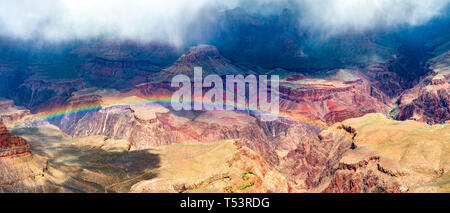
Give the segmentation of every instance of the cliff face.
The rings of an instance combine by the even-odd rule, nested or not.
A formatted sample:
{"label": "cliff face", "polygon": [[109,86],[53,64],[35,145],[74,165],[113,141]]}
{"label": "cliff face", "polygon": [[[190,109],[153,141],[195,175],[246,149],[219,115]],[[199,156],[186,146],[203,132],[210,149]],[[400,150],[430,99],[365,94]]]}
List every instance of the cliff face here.
{"label": "cliff face", "polygon": [[131,150],[129,141],[123,140],[115,140],[102,136],[95,136],[72,138],[59,131],[54,125],[44,125],[38,127],[14,129],[16,132],[29,140],[35,149],[32,156],[13,159],[0,159],[0,192],[131,192],[290,192],[291,188],[288,179],[256,152],[246,147],[238,140],[231,140],[219,141],[207,144],[176,144],[161,146],[146,150]]}
{"label": "cliff face", "polygon": [[21,156],[25,156],[30,154],[30,147],[25,140],[21,137],[11,134],[8,129],[4,126],[2,122],[0,122],[0,158],[12,158]]}
{"label": "cliff face", "polygon": [[404,92],[400,97],[398,101],[398,112],[397,119],[401,120],[405,120],[409,119],[429,123],[429,124],[442,123],[450,119],[450,98],[449,94],[450,84],[450,50],[441,55],[432,59],[428,62],[428,66],[431,71],[427,76],[423,77],[421,81],[414,87]]}
{"label": "cliff face", "polygon": [[200,46],[191,47],[187,53],[183,55],[175,61],[173,65],[167,68],[162,70],[156,75],[151,77],[150,80],[152,82],[170,82],[172,77],[179,74],[183,74],[189,76],[192,80],[194,72],[194,67],[202,67],[204,76],[215,74],[221,76],[228,74],[232,75],[245,74],[246,72],[242,70],[231,64],[229,60],[225,58],[221,55],[216,47],[208,45],[198,45]]}
{"label": "cliff face", "polygon": [[178,51],[173,46],[153,42],[146,44],[142,44],[130,41],[126,42],[117,42],[105,41],[92,44],[89,46],[80,47],[72,51],[71,54],[82,59],[84,63],[80,64],[80,71],[82,76],[91,86],[109,88],[113,88],[123,90],[132,88],[137,84],[143,83],[147,80],[147,76],[159,71],[171,65],[176,60],[179,55]]}
{"label": "cliff face", "polygon": [[4,126],[8,127],[12,127],[18,124],[23,124],[23,120],[24,121],[28,118],[32,117],[30,110],[20,107],[18,107],[14,105],[14,101],[5,99],[1,100],[0,101],[0,122],[2,122]]}
{"label": "cliff face", "polygon": [[[150,192],[208,192],[237,193],[241,192],[246,193],[259,193],[290,192],[291,188],[288,180],[262,157],[255,152],[242,145],[239,140],[227,140],[204,145],[161,146],[157,148],[157,153],[160,153],[162,157],[161,165],[163,169],[159,174],[157,178],[140,182],[136,184],[131,188],[131,192],[147,193]],[[177,159],[176,163],[172,159]]]}
{"label": "cliff face", "polygon": [[109,103],[136,102],[144,103],[146,99],[133,96],[122,97],[118,92],[93,90],[84,92],[74,93],[66,104],[68,112],[79,106],[97,106],[97,109],[82,113],[71,114],[51,121],[67,134],[77,137],[81,136],[104,135],[111,138],[129,140],[135,150],[146,149],[162,145],[175,144],[202,143],[209,143],[221,140],[232,139],[240,139],[243,144],[267,158],[273,164],[278,164],[279,157],[275,150],[281,154],[296,148],[297,144],[304,139],[315,137],[319,129],[310,125],[299,122],[290,122],[282,120],[270,122],[261,121],[259,118],[243,113],[227,111],[187,112],[172,112],[167,108],[159,104],[135,105],[123,105],[115,107],[108,107]]}
{"label": "cliff face", "polygon": [[401,186],[401,183],[393,177],[384,173],[379,163],[379,157],[375,156],[372,156],[367,159],[358,162],[349,164],[341,162],[339,165],[338,169],[332,177],[330,183],[323,192],[330,193],[399,193],[406,192],[407,188]]}
{"label": "cliff face", "polygon": [[[138,150],[129,140],[115,140],[106,136],[95,136],[71,137],[61,132],[56,126],[22,127],[14,129],[14,133],[26,138],[33,146],[33,155],[24,158],[0,159],[0,191],[17,192],[187,192],[355,192],[448,192],[449,150],[448,142],[449,124],[428,126],[430,125],[414,121],[394,121],[381,114],[369,114],[362,117],[350,119],[335,124],[322,132],[308,130],[275,128],[275,135],[272,142],[266,144],[257,134],[241,135],[237,132],[235,138],[241,138],[204,143],[200,141],[181,144],[158,145],[149,149],[142,147]],[[201,130],[198,125],[182,132],[179,125],[184,126],[177,119],[171,118],[172,133],[177,132],[184,137],[196,138]],[[223,115],[217,118],[207,115],[206,117],[215,123],[214,119],[219,119],[231,126],[246,126],[241,119],[231,120]],[[154,116],[135,109],[135,116],[140,119],[155,118]],[[273,162],[267,153],[274,153],[278,155],[279,163]],[[205,141],[218,139],[217,132],[213,132],[213,137],[204,137]],[[224,127],[208,129],[214,131]],[[265,131],[254,132],[260,134]]]}
{"label": "cliff face", "polygon": [[368,113],[379,112],[384,113],[388,112],[391,105],[389,97],[384,94],[370,77],[355,69],[343,69],[332,71],[324,78],[309,78],[295,79],[289,78],[280,85],[281,106],[281,110],[291,116],[302,121],[315,123],[323,127],[349,118],[358,117]]}
{"label": "cliff face", "polygon": [[295,150],[290,151],[283,159],[283,162],[281,166],[282,171],[285,173],[294,184],[296,190],[303,191],[309,191],[314,190],[324,184],[333,175],[339,164],[339,162],[345,152],[346,152],[352,148],[352,141],[339,134],[335,134],[327,130],[324,130],[315,138],[309,140],[305,140],[300,143]]}
{"label": "cliff face", "polygon": [[370,78],[372,83],[390,98],[394,98],[401,94],[406,86],[407,81],[401,77],[393,70],[390,67],[391,64],[394,63],[392,59],[382,63],[369,64],[361,69],[362,72]]}
{"label": "cliff face", "polygon": [[411,121],[394,121],[381,114],[369,114],[362,117],[347,120],[329,127],[329,131],[338,133],[344,130],[353,134],[347,134],[347,138],[353,141],[354,146],[344,154],[340,160],[335,172],[326,187],[322,190],[326,192],[414,192],[432,191],[439,192],[448,190],[448,184],[449,158],[447,154],[450,148],[445,141],[449,141],[450,126],[447,124],[430,126],[421,122]]}
{"label": "cliff face", "polygon": [[71,80],[48,80],[36,79],[30,78],[25,81],[17,90],[15,95],[13,97],[15,103],[20,106],[24,106],[29,109],[33,112],[40,111],[44,111],[54,106],[59,106],[63,104],[65,99],[70,96],[72,92],[85,88],[85,84],[83,80],[79,79]]}

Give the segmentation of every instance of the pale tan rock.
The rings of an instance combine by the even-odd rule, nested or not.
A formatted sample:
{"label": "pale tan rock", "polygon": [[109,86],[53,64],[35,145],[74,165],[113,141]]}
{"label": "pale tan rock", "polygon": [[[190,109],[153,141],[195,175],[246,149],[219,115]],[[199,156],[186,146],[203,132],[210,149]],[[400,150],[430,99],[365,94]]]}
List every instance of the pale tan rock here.
{"label": "pale tan rock", "polygon": [[158,147],[155,151],[161,156],[161,166],[158,170],[158,179],[143,181],[138,183],[132,187],[131,192],[289,192],[290,186],[287,179],[255,152],[245,147],[238,141],[231,140],[202,145],[174,145]]}
{"label": "pale tan rock", "polygon": [[[357,148],[347,151],[340,161],[340,169],[336,173],[330,185],[326,191],[331,192],[409,192],[428,191],[441,192],[448,188],[450,161],[450,147],[448,143],[450,139],[450,125],[446,124],[432,126],[416,121],[397,121],[388,119],[384,114],[369,114],[359,118],[350,119],[334,125],[329,130],[337,132],[342,130],[341,126],[351,127],[354,131],[352,138]],[[351,184],[355,188],[348,188]]]}

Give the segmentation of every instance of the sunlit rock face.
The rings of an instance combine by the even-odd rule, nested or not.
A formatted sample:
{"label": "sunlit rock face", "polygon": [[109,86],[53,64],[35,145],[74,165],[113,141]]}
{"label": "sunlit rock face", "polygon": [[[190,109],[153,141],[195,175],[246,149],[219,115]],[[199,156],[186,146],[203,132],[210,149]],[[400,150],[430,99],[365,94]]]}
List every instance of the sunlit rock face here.
{"label": "sunlit rock face", "polygon": [[340,134],[345,133],[347,138],[355,144],[342,157],[337,168],[329,183],[323,190],[327,192],[439,192],[448,191],[448,174],[450,163],[448,153],[450,148],[446,143],[449,139],[450,128],[449,124],[429,125],[423,122],[411,121],[394,121],[381,114],[369,114],[359,118],[350,119],[334,125],[328,130]]}
{"label": "sunlit rock face", "polygon": [[326,76],[321,78],[313,77],[303,77],[299,79],[291,77],[286,78],[282,83],[280,88],[281,98],[281,107],[282,111],[305,122],[311,122],[321,126],[326,126],[349,118],[358,117],[368,113],[378,112],[387,113],[392,105],[387,95],[379,89],[378,82],[363,72],[356,69],[340,69],[330,71]]}
{"label": "sunlit rock face", "polygon": [[[131,192],[144,193],[167,192],[178,193],[182,192],[187,193],[202,192],[243,193],[259,193],[263,192],[268,193],[281,193],[292,192],[290,182],[276,168],[255,152],[245,146],[238,140],[227,140],[208,144],[192,145],[176,145],[157,147],[156,152],[162,156],[161,167],[163,168],[156,178],[139,182],[131,187]],[[172,159],[177,159],[176,163]]]}
{"label": "sunlit rock face", "polygon": [[0,101],[0,105],[1,103],[3,108],[0,108],[0,122],[1,122],[7,127],[13,127],[16,125],[21,125],[25,124],[27,119],[33,117],[32,113],[28,109],[21,107],[15,106],[13,101],[11,100],[7,100],[2,103],[1,99]]}
{"label": "sunlit rock face", "polygon": [[0,122],[0,158],[4,159],[5,158],[11,158],[25,156],[30,154],[30,147],[25,140],[21,137],[12,134],[2,122]]}

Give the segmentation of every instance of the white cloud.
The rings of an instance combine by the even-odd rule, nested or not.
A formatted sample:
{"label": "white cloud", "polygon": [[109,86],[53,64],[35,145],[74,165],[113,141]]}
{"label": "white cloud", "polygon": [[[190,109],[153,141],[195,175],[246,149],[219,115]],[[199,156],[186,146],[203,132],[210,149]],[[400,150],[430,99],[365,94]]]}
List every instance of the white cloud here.
{"label": "white cloud", "polygon": [[378,27],[394,27],[400,25],[409,25],[414,26],[423,24],[432,18],[439,15],[449,2],[449,0],[323,0],[319,1],[315,0],[299,0],[299,6],[305,18],[301,21],[308,26],[329,33],[336,33],[348,31],[362,31]]}
{"label": "white cloud", "polygon": [[[87,39],[105,36],[122,39],[149,40],[161,40],[180,45],[183,41],[183,36],[189,33],[189,25],[194,22],[199,21],[199,16],[205,8],[214,9],[210,16],[218,15],[221,11],[241,6],[257,11],[263,11],[279,9],[294,1],[301,14],[300,21],[310,28],[332,33],[348,30],[365,30],[377,27],[389,27],[406,24],[415,25],[423,23],[435,16],[448,4],[450,0],[316,0],[283,0],[279,1],[261,0],[229,0],[225,1],[217,0],[38,0],[0,0],[0,34],[23,39],[40,38],[45,40],[56,41],[76,39]],[[204,14],[200,18],[205,19]]]}
{"label": "white cloud", "polygon": [[201,9],[212,3],[219,4],[221,1],[211,0],[197,0],[193,1],[183,0],[72,0],[17,0],[13,1],[7,0],[0,0],[0,34],[27,39],[37,36],[49,40],[87,39],[105,35],[122,39],[155,40],[165,40],[174,43],[180,43],[182,32],[191,22],[195,20]]}

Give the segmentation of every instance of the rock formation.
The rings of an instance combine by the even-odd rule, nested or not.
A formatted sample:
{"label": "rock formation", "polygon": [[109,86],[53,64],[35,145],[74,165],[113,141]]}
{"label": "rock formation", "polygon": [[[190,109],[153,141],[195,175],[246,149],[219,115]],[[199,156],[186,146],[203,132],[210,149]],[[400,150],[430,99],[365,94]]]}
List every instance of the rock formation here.
{"label": "rock formation", "polygon": [[52,107],[59,106],[64,103],[64,100],[71,95],[72,92],[85,88],[85,84],[83,80],[79,79],[73,79],[49,80],[29,78],[17,89],[16,94],[13,98],[16,105],[21,106],[25,106],[33,112],[43,111],[47,110]]}
{"label": "rock formation", "polygon": [[135,102],[144,104],[146,99],[134,96],[123,96],[115,90],[105,90],[87,89],[73,94],[66,104],[68,113],[79,106],[91,106],[92,110],[79,113],[69,113],[63,117],[51,121],[67,134],[77,137],[81,136],[104,135],[114,139],[121,139],[130,141],[134,149],[141,150],[162,145],[196,143],[208,143],[228,139],[241,139],[243,144],[264,156],[272,163],[278,164],[279,156],[295,148],[300,141],[315,137],[319,129],[310,125],[299,122],[290,122],[282,120],[267,122],[261,120],[251,115],[240,112],[226,111],[186,112],[172,112],[167,108],[159,104],[133,105],[123,105],[112,107],[107,107],[111,104]]}
{"label": "rock formation", "polygon": [[282,111],[290,116],[302,121],[314,123],[323,127],[349,118],[358,117],[368,113],[378,112],[383,113],[387,113],[391,106],[390,100],[371,80],[371,78],[358,71],[353,69],[341,69],[333,71],[325,78],[303,78],[299,80],[287,80],[281,83],[280,90],[280,102]]}
{"label": "rock formation", "polygon": [[92,86],[98,87],[113,88],[123,90],[132,88],[136,85],[147,81],[147,76],[167,67],[171,65],[176,59],[180,55],[176,49],[169,45],[154,42],[147,44],[141,44],[134,42],[119,42],[103,41],[88,46],[80,47],[70,53],[86,62],[80,65],[80,71],[83,78]]}
{"label": "rock formation", "polygon": [[32,115],[30,111],[30,110],[20,107],[15,106],[14,101],[6,99],[2,99],[4,100],[0,100],[0,122],[2,122],[5,126],[9,127],[13,127],[15,125],[19,124],[23,124],[25,120],[33,116]]}
{"label": "rock formation", "polygon": [[205,144],[174,144],[146,150],[129,150],[130,144],[124,140],[115,140],[102,136],[93,136],[74,138],[68,137],[51,124],[37,127],[15,129],[17,133],[28,139],[36,147],[33,156],[17,159],[0,159],[0,192],[168,192],[291,192],[290,183],[278,170],[257,153],[242,145],[239,140],[228,140]]}
{"label": "rock formation", "polygon": [[6,99],[0,98],[0,110],[4,110],[9,108],[14,107],[14,101]]}
{"label": "rock formation", "polygon": [[[158,177],[150,180],[142,181],[136,184],[131,188],[131,192],[179,192],[216,192],[231,193],[240,192],[249,193],[264,192],[268,193],[281,192],[290,192],[290,185],[287,179],[263,158],[253,151],[244,146],[237,140],[223,141],[217,142],[206,145],[199,145],[165,146],[157,148],[157,152],[162,156],[161,169]],[[173,159],[177,159],[176,163]]]}
{"label": "rock formation", "polygon": [[[274,144],[262,145],[263,141],[255,135],[251,137],[243,135],[241,139],[220,140],[215,142],[201,143],[161,145],[147,149],[142,147],[138,150],[127,140],[117,140],[103,135],[77,137],[73,138],[61,132],[55,125],[45,125],[34,127],[22,127],[14,129],[14,133],[27,139],[33,146],[33,155],[21,158],[0,159],[0,191],[13,192],[214,192],[443,192],[448,191],[449,165],[447,140],[448,142],[449,124],[431,126],[417,121],[394,121],[381,114],[369,114],[362,117],[350,119],[335,124],[319,133],[314,131],[303,137],[297,132],[284,133],[275,127],[276,134],[286,134],[287,139],[273,139]],[[275,164],[260,148],[277,153],[279,157],[279,165]],[[140,119],[157,119],[154,115],[141,112],[134,114]],[[196,126],[188,131],[195,136]],[[238,123],[242,119],[228,122],[246,126]],[[215,119],[231,119],[222,115]],[[294,137],[299,142],[293,143]]]}
{"label": "rock formation", "polygon": [[30,153],[30,145],[21,137],[11,134],[11,132],[5,127],[1,121],[0,124],[0,158],[11,158],[29,155]]}
{"label": "rock formation", "polygon": [[350,119],[334,125],[328,130],[337,133],[351,130],[352,134],[347,134],[347,138],[353,141],[355,148],[347,151],[340,160],[337,169],[328,185],[323,191],[328,192],[414,192],[433,191],[438,192],[445,191],[448,186],[448,181],[449,161],[448,152],[450,147],[444,143],[449,140],[450,126],[447,124],[430,126],[426,124],[414,121],[394,121],[381,114],[369,114],[359,118]]}
{"label": "rock formation", "polygon": [[327,130],[323,130],[316,138],[302,141],[295,150],[290,151],[285,157],[281,166],[283,173],[287,175],[294,184],[296,190],[303,191],[310,191],[315,189],[326,183],[329,178],[332,177],[335,171],[339,167],[339,162],[345,152],[346,152],[352,148],[352,141],[339,134],[335,134]]}
{"label": "rock formation", "polygon": [[220,55],[220,54],[216,47],[208,45],[198,45],[200,46],[191,47],[188,53],[184,54],[179,58],[175,61],[173,65],[167,68],[162,70],[158,75],[150,77],[150,82],[170,82],[171,78],[176,75],[181,74],[188,75],[192,80],[194,72],[194,67],[202,67],[204,76],[212,74],[223,76],[227,74],[234,75],[240,74],[244,74],[247,72],[241,70],[235,66],[231,64],[229,60]]}
{"label": "rock formation", "polygon": [[450,50],[434,58],[428,62],[428,66],[431,71],[427,76],[423,77],[417,85],[403,93],[398,100],[398,113],[396,118],[400,120],[405,120],[409,119],[429,123],[429,124],[442,123],[450,119],[450,98],[449,94],[450,86]]}

